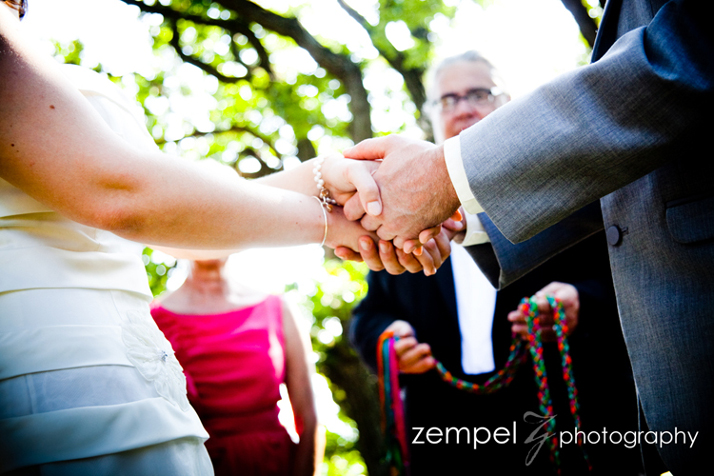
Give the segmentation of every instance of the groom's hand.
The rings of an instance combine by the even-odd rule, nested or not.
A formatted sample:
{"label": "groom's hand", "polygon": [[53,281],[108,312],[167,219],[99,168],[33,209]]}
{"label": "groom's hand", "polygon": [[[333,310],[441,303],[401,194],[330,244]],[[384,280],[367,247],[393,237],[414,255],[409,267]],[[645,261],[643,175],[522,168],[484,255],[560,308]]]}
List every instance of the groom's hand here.
{"label": "groom's hand", "polygon": [[344,157],[359,159],[381,159],[382,163],[374,174],[374,178],[379,188],[382,205],[381,213],[373,213],[368,209],[366,214],[358,193],[345,204],[345,216],[350,219],[357,219],[361,217],[361,222],[365,229],[376,232],[382,240],[390,241],[395,239],[394,244],[399,247],[407,240],[418,240],[421,231],[437,226],[451,217],[460,205],[458,198],[447,172],[442,146],[436,146],[431,143],[398,136],[389,136],[381,138],[368,139],[345,151]]}
{"label": "groom's hand", "polygon": [[395,246],[390,242],[380,240],[377,245],[369,236],[363,236],[359,238],[359,253],[345,247],[339,247],[335,249],[335,255],[344,260],[364,261],[372,271],[379,271],[386,270],[389,274],[397,275],[405,272],[416,273],[422,271],[428,276],[435,274],[437,270],[449,256],[451,250],[450,243],[451,236],[449,230],[444,229],[434,238],[428,241],[423,247],[422,253],[418,255],[407,253]]}

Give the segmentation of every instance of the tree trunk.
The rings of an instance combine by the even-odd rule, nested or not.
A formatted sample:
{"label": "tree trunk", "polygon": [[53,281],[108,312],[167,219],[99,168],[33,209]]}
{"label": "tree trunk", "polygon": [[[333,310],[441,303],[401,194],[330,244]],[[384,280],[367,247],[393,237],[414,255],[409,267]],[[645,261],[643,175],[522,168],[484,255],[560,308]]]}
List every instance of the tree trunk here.
{"label": "tree trunk", "polygon": [[321,372],[335,385],[345,391],[345,401],[341,402],[341,407],[346,414],[356,422],[359,432],[359,439],[356,445],[367,467],[369,476],[387,476],[388,472],[387,466],[384,462],[385,455],[380,421],[381,419],[377,389],[376,378],[361,361],[347,340],[343,338],[326,352],[326,359],[321,365]]}

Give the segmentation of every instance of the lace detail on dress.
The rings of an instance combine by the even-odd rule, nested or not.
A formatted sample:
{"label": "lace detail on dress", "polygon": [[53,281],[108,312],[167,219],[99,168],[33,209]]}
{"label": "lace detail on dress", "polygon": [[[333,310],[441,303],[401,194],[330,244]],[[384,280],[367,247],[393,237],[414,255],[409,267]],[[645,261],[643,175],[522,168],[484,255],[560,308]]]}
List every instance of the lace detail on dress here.
{"label": "lace detail on dress", "polygon": [[122,339],[127,349],[127,357],[145,379],[153,383],[157,393],[170,402],[179,406],[180,410],[187,411],[190,407],[187,397],[186,379],[181,366],[175,356],[171,345],[150,317],[138,312],[129,312],[125,321],[122,325]]}

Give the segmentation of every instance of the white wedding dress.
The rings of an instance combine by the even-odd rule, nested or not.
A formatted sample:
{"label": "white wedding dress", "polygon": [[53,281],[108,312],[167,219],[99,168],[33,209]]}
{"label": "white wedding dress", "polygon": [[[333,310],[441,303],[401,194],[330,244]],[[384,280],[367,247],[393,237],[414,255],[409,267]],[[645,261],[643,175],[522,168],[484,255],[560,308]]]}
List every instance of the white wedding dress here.
{"label": "white wedding dress", "polygon": [[[185,378],[170,346],[150,316],[149,305],[152,298],[141,257],[142,246],[120,238],[111,233],[71,222],[0,178],[0,473],[16,475],[205,475],[214,473],[203,443],[209,437],[186,397]],[[78,67],[63,67],[67,75],[116,133],[139,147],[155,147],[140,115],[106,78]]]}

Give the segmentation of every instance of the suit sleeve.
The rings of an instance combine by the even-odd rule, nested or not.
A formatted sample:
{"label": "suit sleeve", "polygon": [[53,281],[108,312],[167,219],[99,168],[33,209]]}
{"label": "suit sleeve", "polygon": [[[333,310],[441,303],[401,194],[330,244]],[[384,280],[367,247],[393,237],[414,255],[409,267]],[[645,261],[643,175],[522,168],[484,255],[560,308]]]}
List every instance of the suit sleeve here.
{"label": "suit sleeve", "polygon": [[350,340],[362,358],[376,372],[376,349],[379,336],[393,321],[403,318],[398,315],[393,304],[394,299],[389,292],[389,275],[385,272],[370,272],[367,277],[368,287],[368,293],[354,310],[349,334]]}
{"label": "suit sleeve", "polygon": [[479,214],[479,218],[490,239],[490,243],[476,245],[465,248],[494,287],[500,290],[517,280],[563,251],[602,230],[602,213],[598,202],[593,202],[556,224],[539,233],[525,242],[514,244],[504,236],[485,213]]}
{"label": "suit sleeve", "polygon": [[714,30],[708,24],[712,11],[710,2],[672,0],[662,7],[649,24],[622,35],[599,61],[578,69],[499,109],[460,135],[462,159],[474,195],[499,233],[509,241],[516,243],[529,239],[590,203],[640,178],[673,159],[678,145],[707,134],[700,134],[710,122],[714,76]]}

